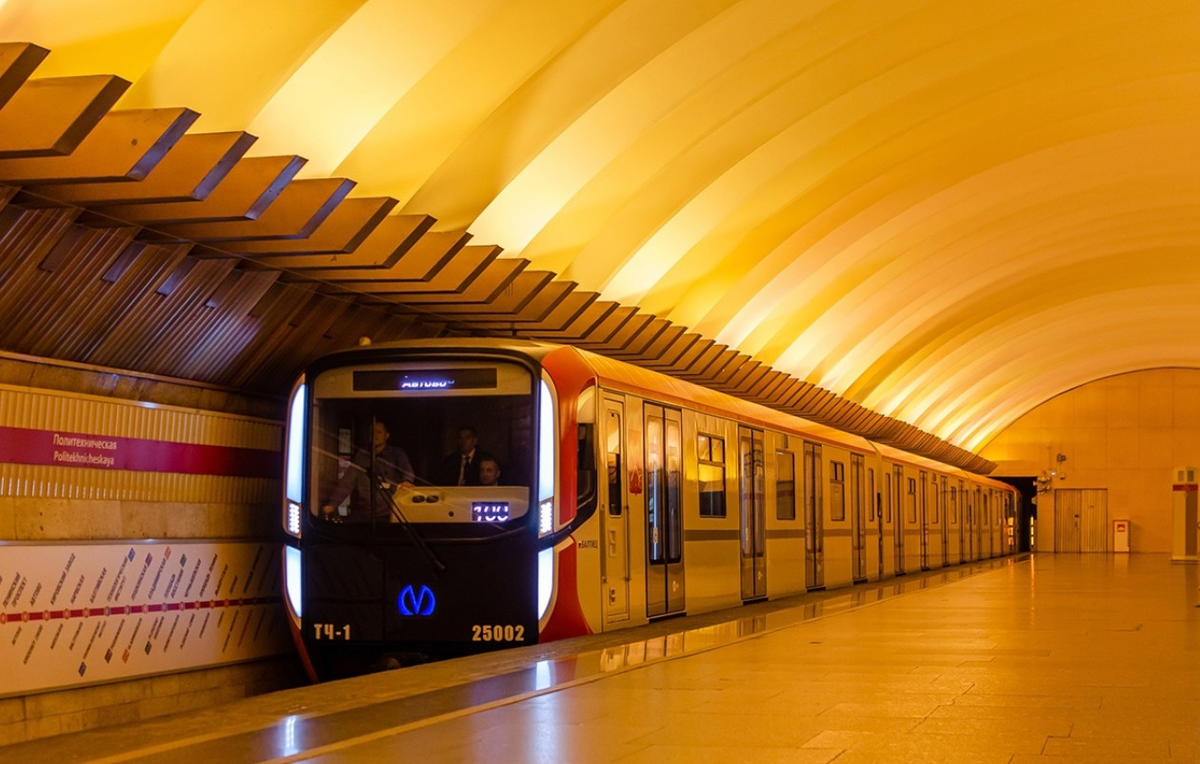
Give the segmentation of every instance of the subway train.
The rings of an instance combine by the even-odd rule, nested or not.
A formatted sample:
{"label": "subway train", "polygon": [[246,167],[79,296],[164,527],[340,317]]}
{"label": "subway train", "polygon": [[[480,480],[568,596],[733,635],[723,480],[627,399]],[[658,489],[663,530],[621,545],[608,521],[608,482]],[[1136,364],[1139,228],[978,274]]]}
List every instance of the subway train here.
{"label": "subway train", "polygon": [[570,347],[514,340],[460,339],[368,345],[323,357],[305,370],[290,394],[285,438],[283,504],[285,599],[292,631],[306,669],[315,681],[429,660],[641,625],[658,618],[703,612],[1013,553],[1018,494],[1006,485],[640,367]]}

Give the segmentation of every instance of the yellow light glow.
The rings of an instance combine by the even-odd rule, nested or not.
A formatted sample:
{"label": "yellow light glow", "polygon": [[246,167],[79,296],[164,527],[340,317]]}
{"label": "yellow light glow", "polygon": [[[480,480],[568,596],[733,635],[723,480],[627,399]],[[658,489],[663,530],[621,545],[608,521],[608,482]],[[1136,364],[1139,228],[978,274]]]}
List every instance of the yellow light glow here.
{"label": "yellow light glow", "polygon": [[425,3],[401,4],[385,0],[369,0],[297,68],[250,124],[250,131],[260,136],[257,153],[297,153],[308,158],[305,175],[329,176],[391,107],[479,23],[494,11],[501,0],[472,0],[440,6]]}

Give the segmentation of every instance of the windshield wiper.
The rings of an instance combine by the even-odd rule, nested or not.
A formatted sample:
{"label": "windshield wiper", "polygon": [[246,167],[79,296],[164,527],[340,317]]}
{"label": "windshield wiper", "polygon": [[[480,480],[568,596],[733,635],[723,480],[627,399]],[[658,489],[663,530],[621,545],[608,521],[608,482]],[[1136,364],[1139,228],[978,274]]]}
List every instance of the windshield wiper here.
{"label": "windshield wiper", "polygon": [[391,515],[405,530],[415,545],[438,574],[448,569],[418,532],[411,522],[405,517],[394,497],[394,486],[386,481],[371,469],[366,471],[373,487],[386,501]]}

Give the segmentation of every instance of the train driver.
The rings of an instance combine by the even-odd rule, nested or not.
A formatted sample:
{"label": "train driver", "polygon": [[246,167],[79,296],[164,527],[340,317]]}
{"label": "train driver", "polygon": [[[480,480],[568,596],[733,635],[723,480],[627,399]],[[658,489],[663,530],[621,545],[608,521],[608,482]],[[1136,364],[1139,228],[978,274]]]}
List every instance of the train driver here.
{"label": "train driver", "polygon": [[[363,517],[355,519],[369,519],[366,515],[369,507],[372,476],[390,493],[398,486],[409,488],[413,487],[414,473],[406,451],[401,446],[389,444],[390,432],[384,422],[375,419],[372,432],[372,450],[360,449],[322,507],[323,516],[331,520],[339,507],[353,493],[356,506],[362,507]],[[391,513],[384,507],[381,513],[386,516]]]}

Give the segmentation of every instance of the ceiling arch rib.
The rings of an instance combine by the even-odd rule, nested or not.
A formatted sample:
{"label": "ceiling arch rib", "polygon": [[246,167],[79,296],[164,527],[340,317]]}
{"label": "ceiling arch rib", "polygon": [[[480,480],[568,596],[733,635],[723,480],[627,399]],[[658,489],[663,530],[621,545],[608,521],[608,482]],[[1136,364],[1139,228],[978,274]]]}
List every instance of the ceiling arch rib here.
{"label": "ceiling arch rib", "polygon": [[[915,169],[899,175],[890,182],[887,176],[879,173],[878,165],[864,166],[862,178],[871,178],[869,185],[857,191],[845,187],[818,189],[819,195],[827,197],[826,201],[813,205],[814,209],[823,212],[819,228],[812,225],[786,228],[786,222],[780,226],[794,237],[783,248],[775,262],[764,261],[760,283],[778,285],[784,289],[788,283],[805,283],[805,273],[789,273],[790,278],[778,279],[781,266],[786,266],[795,258],[794,269],[815,258],[814,245],[820,242],[822,251],[840,255],[847,244],[858,243],[847,236],[860,237],[859,232],[870,232],[876,240],[882,238],[879,229],[895,212],[876,211],[867,199],[861,198],[864,191],[885,201],[895,209],[904,209],[897,204],[909,205],[915,202],[889,196],[898,188],[910,193],[921,189],[912,185],[914,171],[929,176],[930,167],[921,165],[929,148],[925,146],[919,151],[905,151],[908,166]],[[1124,122],[1134,124],[1143,121],[1153,122],[1154,113],[1168,110],[1167,116],[1183,125],[1193,125],[1196,99],[1176,94],[1165,101],[1156,94],[1135,98],[1120,111]],[[965,144],[961,151],[949,150],[941,159],[952,174],[941,181],[944,187],[953,189],[956,182],[975,171],[984,174],[999,158],[980,152],[970,152]],[[1013,157],[1036,155],[1040,149],[1072,138],[1068,135],[1034,136],[1037,140],[1014,146],[1007,144]],[[751,305],[761,316],[763,296],[744,292],[731,292],[723,307]],[[783,221],[794,220],[802,205],[814,203],[814,192],[807,192],[797,197],[796,210],[784,209],[779,216]],[[996,117],[995,113],[986,112],[966,121],[966,132],[970,134],[974,122],[984,129],[988,120]],[[726,340],[733,341],[749,332],[744,318],[733,321],[736,334],[720,335]],[[1063,128],[1078,136],[1086,134],[1086,122],[1066,120]],[[747,203],[747,207],[760,209],[778,207],[767,200],[756,197]],[[1107,97],[1097,94],[1088,100],[1103,102],[1103,110],[1112,110],[1114,106]],[[841,209],[855,217],[842,220],[829,216],[831,211]],[[789,187],[795,187],[800,179],[779,185],[785,194],[790,194]],[[735,251],[744,262],[748,254],[752,261],[755,256],[743,248]],[[944,203],[953,198],[948,191],[935,200]],[[824,239],[827,231],[839,231],[839,237]],[[712,330],[714,325],[702,320],[697,325]],[[802,297],[787,301],[807,303]],[[1170,140],[1162,142],[1164,146],[1177,145]],[[1195,93],[1194,82],[1186,92]],[[782,295],[774,298],[776,302],[783,300]],[[984,191],[984,198],[994,192]],[[927,208],[936,209],[931,203]],[[798,258],[796,252],[804,253]]]}
{"label": "ceiling arch rib", "polygon": [[[1021,215],[1041,215],[1034,201],[1042,200],[1052,216],[1060,197],[1086,193],[1089,184],[1107,185],[1096,198],[1097,208],[1110,215],[1120,209],[1123,203],[1137,203],[1137,178],[1149,172],[1166,196],[1172,191],[1186,192],[1189,185],[1194,188],[1189,169],[1194,163],[1195,149],[1173,152],[1171,170],[1163,171],[1163,162],[1145,162],[1144,153],[1127,162],[1109,161],[1107,167],[1092,169],[1077,162],[1048,162],[1044,152],[1011,165],[1012,171],[988,173],[931,198],[882,225],[877,223],[861,241],[833,248],[837,255],[824,280],[794,276],[778,280],[786,296],[773,299],[776,304],[801,306],[807,319],[796,316],[771,316],[767,326],[804,326],[805,321],[820,320],[846,289],[865,293],[862,282],[883,268],[891,268],[899,279],[912,260],[895,251],[903,252],[902,244],[908,242],[918,257],[963,216],[973,214],[984,236],[995,236],[994,226],[1007,220],[1001,213],[1021,222]],[[1130,140],[1139,141],[1150,134],[1143,130],[1118,135],[1116,140],[1097,139],[1085,147],[1092,151],[1112,151],[1119,155],[1118,147]],[[1074,173],[1080,173],[1079,187],[1064,189],[1052,181],[1057,175]],[[781,338],[795,342],[796,350],[827,347],[821,343],[785,334]],[[852,266],[859,271],[844,274],[835,267],[842,260],[853,262],[855,255],[873,258]],[[797,357],[763,355],[796,372]],[[1019,249],[1016,254],[996,253],[999,260],[1023,267],[1014,257],[1025,257]],[[1157,132],[1161,136],[1182,138],[1184,130],[1174,126]],[[891,277],[874,277],[881,289],[892,292]],[[745,310],[756,310],[764,318],[769,315],[757,298]],[[841,277],[842,290],[831,289],[831,280]],[[944,289],[944,277],[927,282]],[[1004,194],[984,193],[981,189],[1004,189]],[[971,271],[970,263],[963,263],[966,273]],[[962,252],[961,243],[951,252]]]}
{"label": "ceiling arch rib", "polygon": [[[937,409],[911,410],[913,403],[897,405],[897,415],[945,438],[961,429],[965,421],[978,430],[980,423],[1006,418],[1009,422],[1025,412],[1014,405],[1011,412],[995,412],[993,417],[976,419],[971,416],[995,400],[1003,400],[1019,392],[1023,401],[1040,394],[1050,397],[1078,385],[1092,357],[1110,366],[1122,353],[1128,359],[1127,344],[1139,343],[1146,366],[1187,365],[1186,359],[1197,352],[1200,341],[1181,336],[1170,338],[1172,352],[1164,354],[1156,327],[1167,321],[1177,324],[1195,320],[1197,313],[1190,289],[1176,286],[1143,287],[1133,284],[1123,292],[1096,294],[1072,301],[1023,312],[1021,318],[997,325],[974,337],[965,338],[937,362],[940,368],[931,369],[924,382],[929,392],[955,404]],[[1138,304],[1146,295],[1155,298],[1154,304]],[[1029,386],[1036,394],[1026,394],[1019,386]]]}
{"label": "ceiling arch rib", "polygon": [[[1073,251],[1058,247],[1042,249],[1043,262],[1059,262],[1059,268],[1050,269],[1031,262],[1027,271],[1010,271],[1007,275],[995,274],[998,290],[988,292],[990,273],[958,283],[958,289],[929,295],[928,301],[936,315],[872,357],[864,351],[860,368],[852,374],[851,394],[884,413],[894,413],[899,404],[928,384],[920,369],[940,358],[971,334],[1015,320],[1025,313],[1069,299],[1074,295],[1100,292],[1127,275],[1126,261],[1135,262],[1132,280],[1119,285],[1126,289],[1131,282],[1148,289],[1157,284],[1170,283],[1171,275],[1191,273],[1190,266],[1179,270],[1170,262],[1191,258],[1185,242],[1200,234],[1195,224],[1180,225],[1177,212],[1169,222],[1139,219],[1165,233],[1156,242],[1123,230],[1105,236],[1105,225],[1114,219],[1097,220],[1091,230],[1108,239],[1103,253],[1095,251],[1087,237],[1075,237]],[[985,252],[980,257],[995,257],[995,253]],[[1064,238],[1075,235],[1072,230],[1062,234]]]}

